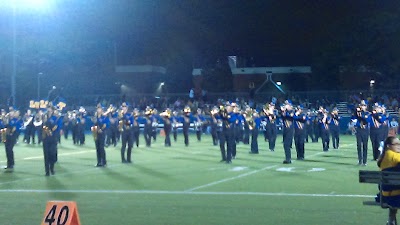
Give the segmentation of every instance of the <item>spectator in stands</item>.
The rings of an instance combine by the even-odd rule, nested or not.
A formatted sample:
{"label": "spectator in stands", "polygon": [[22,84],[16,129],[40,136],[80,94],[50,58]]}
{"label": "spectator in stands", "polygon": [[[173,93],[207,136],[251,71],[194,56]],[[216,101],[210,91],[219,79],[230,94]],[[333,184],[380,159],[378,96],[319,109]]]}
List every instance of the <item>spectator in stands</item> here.
{"label": "spectator in stands", "polygon": [[[400,155],[400,140],[395,137],[388,137],[385,141],[384,145],[384,149],[381,155],[378,160],[377,164],[382,171],[399,171]],[[392,185],[381,185],[382,193],[382,201],[390,206],[389,211],[389,215],[387,225],[396,225],[397,223],[396,218],[397,210],[400,206],[400,187]],[[379,195],[376,200],[380,200]]]}
{"label": "spectator in stands", "polygon": [[207,94],[208,94],[206,90],[202,89],[201,93],[202,95],[202,99],[205,103],[206,102],[208,101]]}
{"label": "spectator in stands", "polygon": [[189,92],[189,98],[192,102],[193,101],[195,96],[194,90],[192,87]]}
{"label": "spectator in stands", "polygon": [[390,125],[389,136],[396,136],[398,133],[398,129],[399,125],[397,121],[396,122],[396,118],[392,118],[392,122],[391,120]]}
{"label": "spectator in stands", "polygon": [[398,102],[396,98],[393,98],[392,103],[391,101],[391,105],[392,109],[396,109],[398,106]]}

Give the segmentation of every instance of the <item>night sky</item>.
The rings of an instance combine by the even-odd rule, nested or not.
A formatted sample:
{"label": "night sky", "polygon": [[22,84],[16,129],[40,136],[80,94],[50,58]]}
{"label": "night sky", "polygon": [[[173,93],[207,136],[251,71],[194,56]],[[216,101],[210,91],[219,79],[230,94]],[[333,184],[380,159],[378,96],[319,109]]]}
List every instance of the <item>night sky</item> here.
{"label": "night sky", "polygon": [[[118,64],[149,64],[165,66],[173,81],[183,82],[183,90],[191,86],[191,71],[193,67],[212,67],[219,58],[225,60],[227,55],[235,55],[243,57],[256,66],[313,66],[313,72],[321,74],[338,66],[351,64],[358,65],[366,64],[385,70],[381,65],[389,61],[394,64],[387,67],[387,73],[394,73],[399,71],[398,53],[390,53],[389,60],[385,50],[398,49],[399,25],[399,17],[400,1],[379,1],[357,0],[348,1],[308,0],[147,0],[89,0],[71,1],[53,0],[51,5],[39,11],[21,7],[17,13],[17,21],[19,54],[24,56],[18,62],[29,71],[48,70],[53,71],[57,69],[83,75],[94,68],[103,67],[95,73],[104,74],[113,58],[114,43],[117,47]],[[4,63],[9,58],[11,34],[11,9],[2,1],[0,17],[0,56]],[[3,73],[7,73],[7,66],[3,69]],[[64,67],[69,63],[69,69]]]}

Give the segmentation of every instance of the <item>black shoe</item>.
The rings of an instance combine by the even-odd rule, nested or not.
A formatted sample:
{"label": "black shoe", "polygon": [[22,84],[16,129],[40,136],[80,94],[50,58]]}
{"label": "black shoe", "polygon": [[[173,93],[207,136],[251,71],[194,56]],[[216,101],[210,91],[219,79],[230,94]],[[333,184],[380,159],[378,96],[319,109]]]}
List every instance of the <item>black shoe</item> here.
{"label": "black shoe", "polygon": [[226,164],[232,164],[232,161],[226,161]]}
{"label": "black shoe", "polygon": [[259,154],[259,152],[254,152],[250,151],[249,154]]}
{"label": "black shoe", "polygon": [[48,172],[44,175],[46,176],[50,176],[50,174]]}
{"label": "black shoe", "polygon": [[302,157],[297,157],[297,160],[304,160],[304,158]]}
{"label": "black shoe", "polygon": [[127,163],[127,160],[123,159],[122,158],[122,163]]}
{"label": "black shoe", "polygon": [[222,159],[222,160],[219,161],[221,162],[226,162],[226,159]]}
{"label": "black shoe", "polygon": [[283,164],[291,164],[292,163],[291,160],[285,160],[284,159]]}
{"label": "black shoe", "polygon": [[270,149],[271,152],[274,152],[274,149]]}
{"label": "black shoe", "polygon": [[128,163],[132,163],[132,161],[130,160],[125,161]]}
{"label": "black shoe", "polygon": [[55,175],[55,171],[53,170],[50,171],[51,175]]}
{"label": "black shoe", "polygon": [[98,163],[98,164],[95,165],[95,167],[103,167],[103,165]]}

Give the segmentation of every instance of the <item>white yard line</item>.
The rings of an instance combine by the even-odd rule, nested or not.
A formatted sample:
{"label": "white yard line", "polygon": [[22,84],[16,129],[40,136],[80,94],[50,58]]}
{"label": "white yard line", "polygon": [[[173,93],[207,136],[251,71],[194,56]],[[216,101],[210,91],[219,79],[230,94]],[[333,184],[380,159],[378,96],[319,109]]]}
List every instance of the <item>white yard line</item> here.
{"label": "white yard line", "polygon": [[[260,172],[266,170],[282,165],[290,165],[288,164],[275,164],[277,165],[272,165],[265,167],[264,168],[248,172],[234,177],[227,178],[220,180],[216,181],[206,184],[198,186],[186,190],[184,191],[189,192],[212,186],[223,183],[229,181],[244,177]],[[317,153],[309,156],[306,158],[309,158],[322,154],[326,153],[324,152],[319,152]],[[291,161],[295,161],[297,160],[293,160]]]}
{"label": "white yard line", "polygon": [[[118,167],[126,164],[120,164],[116,164],[103,168],[93,167],[89,169],[85,170],[78,170],[70,172],[62,173],[56,173],[56,176],[60,176],[73,174],[77,173],[81,174],[94,171],[101,170],[107,170],[107,168],[111,168]],[[0,182],[0,186],[6,184],[15,183],[23,181],[28,181],[38,179],[45,179],[44,172],[43,175],[39,175],[35,177],[26,178],[22,179],[12,180],[13,181]]]}
{"label": "white yard line", "polygon": [[[61,153],[57,155],[59,156],[65,156],[74,155],[87,153],[96,151],[94,150],[88,150],[84,151],[73,152],[67,153]],[[24,160],[39,159],[43,159],[44,156],[43,155],[42,156],[28,157],[22,159]]]}
{"label": "white yard line", "polygon": [[219,184],[225,182],[229,181],[243,177],[251,175],[259,172],[262,171],[273,168],[279,166],[277,165],[271,165],[273,166],[268,166],[261,169],[248,172],[234,177],[227,178],[213,182],[203,185],[199,186],[189,189],[185,190],[186,192],[190,192],[196,190],[208,187]]}
{"label": "white yard line", "polygon": [[[96,151],[94,150],[86,150],[84,151],[79,151],[75,152],[63,153],[58,154],[58,156],[65,156],[81,154],[92,152]],[[20,159],[15,159],[15,161],[24,160],[30,160],[43,159],[44,156],[42,155],[38,156],[28,157]],[[0,161],[0,163],[5,163],[8,161],[4,160],[2,161]]]}
{"label": "white yard line", "polygon": [[293,193],[255,192],[196,192],[178,191],[156,190],[46,190],[24,189],[0,189],[0,193],[72,193],[95,194],[148,194],[171,195],[226,195],[241,196],[245,195],[256,196],[276,196],[299,197],[342,197],[365,198],[372,198],[376,196],[374,195],[347,194],[330,194],[316,193],[312,194],[302,193]]}

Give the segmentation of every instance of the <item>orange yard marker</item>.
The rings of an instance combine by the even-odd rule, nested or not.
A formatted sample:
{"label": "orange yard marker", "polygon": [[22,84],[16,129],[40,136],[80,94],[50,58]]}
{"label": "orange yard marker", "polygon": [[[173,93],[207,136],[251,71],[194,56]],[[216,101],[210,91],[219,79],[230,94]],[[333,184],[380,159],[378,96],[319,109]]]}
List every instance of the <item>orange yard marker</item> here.
{"label": "orange yard marker", "polygon": [[77,207],[76,202],[68,201],[50,201],[48,202],[47,203],[46,208],[43,219],[41,225],[81,225],[79,217],[79,215]]}

